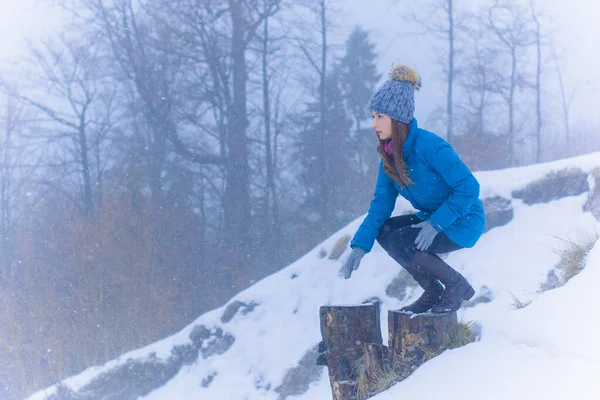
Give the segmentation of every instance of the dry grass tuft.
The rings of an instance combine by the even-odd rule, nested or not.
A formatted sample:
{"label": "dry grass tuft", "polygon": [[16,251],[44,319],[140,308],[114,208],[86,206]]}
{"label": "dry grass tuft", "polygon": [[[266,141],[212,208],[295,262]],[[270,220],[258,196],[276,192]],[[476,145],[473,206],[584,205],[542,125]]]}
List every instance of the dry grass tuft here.
{"label": "dry grass tuft", "polygon": [[458,348],[466,345],[475,341],[476,337],[475,333],[472,331],[471,326],[472,321],[465,322],[467,323],[462,322],[458,323],[457,329],[451,337],[447,344],[443,348],[435,350],[436,349],[423,348],[424,356],[422,362],[423,363],[431,359],[436,357],[441,354],[446,350]]}
{"label": "dry grass tuft", "polygon": [[367,375],[365,359],[361,357],[354,366],[355,372],[358,377],[357,384],[357,400],[365,400],[387,390],[399,382],[407,378],[414,370],[408,363],[394,362],[384,362],[383,369],[371,372],[371,376]]}
{"label": "dry grass tuft", "polygon": [[565,245],[563,248],[555,249],[555,252],[560,256],[560,263],[559,268],[562,272],[561,286],[565,284],[572,278],[578,274],[585,266],[585,262],[587,255],[597,241],[600,237],[599,233],[595,231],[593,234],[578,235],[577,240],[565,239],[561,239]]}
{"label": "dry grass tuft", "polygon": [[447,349],[453,349],[465,346],[470,343],[474,342],[476,338],[475,334],[471,328],[472,320],[467,322],[460,322],[456,330],[445,347]]}
{"label": "dry grass tuft", "polygon": [[510,307],[511,309],[516,310],[521,309],[526,307],[533,302],[529,299],[524,301],[520,299],[515,295],[511,292],[509,292],[510,295],[513,300],[513,301]]}

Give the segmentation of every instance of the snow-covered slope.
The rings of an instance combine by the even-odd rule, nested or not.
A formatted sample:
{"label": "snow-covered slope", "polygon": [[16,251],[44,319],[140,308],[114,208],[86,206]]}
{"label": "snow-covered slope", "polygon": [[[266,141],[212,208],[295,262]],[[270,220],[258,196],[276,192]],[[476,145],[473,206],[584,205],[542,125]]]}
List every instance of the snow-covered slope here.
{"label": "snow-covered slope", "polygon": [[587,267],[560,289],[545,292],[527,307],[516,311],[487,312],[480,341],[459,349],[451,350],[425,364],[406,380],[386,392],[373,398],[377,400],[388,400],[404,398],[484,399],[488,400],[523,399],[590,399],[600,399],[600,342],[598,338],[600,318],[594,308],[600,301],[600,291],[594,289],[600,278],[600,241],[588,255]]}
{"label": "snow-covered slope", "polygon": [[[567,245],[565,240],[580,241],[600,230],[600,225],[591,212],[582,210],[595,186],[592,174],[587,178],[592,190],[542,203],[529,204],[512,196],[514,192],[554,171],[575,167],[587,173],[600,171],[600,153],[550,163],[518,168],[477,173],[483,200],[499,196],[509,202],[513,215],[510,222],[487,231],[474,248],[448,254],[447,262],[465,275],[476,289],[479,302],[465,305],[459,312],[459,318],[472,321],[481,332],[478,342],[446,352],[422,366],[411,377],[376,397],[380,399],[413,398],[436,398],[437,393],[445,399],[600,399],[600,341],[597,337],[600,316],[593,307],[600,303],[600,292],[596,288],[600,275],[600,244],[596,243],[588,256],[584,270],[563,286],[543,293],[539,289],[560,261],[559,250]],[[132,377],[128,386],[141,382],[140,372],[125,374],[128,365],[130,372],[139,364],[161,366],[163,384],[153,391],[150,377],[144,381],[148,389],[138,391],[144,400],[167,400],[191,398],[241,400],[270,399],[310,400],[331,398],[327,369],[314,365],[315,347],[321,339],[319,327],[319,307],[323,305],[358,304],[375,296],[382,301],[382,330],[387,331],[387,312],[414,300],[421,290],[410,285],[403,295],[389,296],[385,291],[402,270],[378,245],[364,259],[358,271],[348,281],[339,277],[338,272],[349,250],[337,260],[329,258],[338,240],[346,235],[352,236],[362,221],[362,216],[333,235],[296,262],[240,293],[226,305],[203,315],[179,333],[147,347],[129,353],[102,366],[90,369],[61,383],[62,390],[55,386],[31,396],[31,400],[74,398],[73,391],[88,399],[96,398],[94,392],[111,385],[107,377],[119,370],[121,386],[126,377]],[[395,214],[411,211],[410,204],[399,198]],[[514,297],[532,303],[523,309],[513,310]]]}

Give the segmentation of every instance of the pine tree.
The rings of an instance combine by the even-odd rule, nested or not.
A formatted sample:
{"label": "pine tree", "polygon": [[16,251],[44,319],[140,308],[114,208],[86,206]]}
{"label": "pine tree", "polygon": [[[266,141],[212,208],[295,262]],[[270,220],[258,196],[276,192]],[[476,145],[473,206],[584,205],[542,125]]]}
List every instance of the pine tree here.
{"label": "pine tree", "polygon": [[368,32],[357,25],[352,31],[345,44],[346,52],[340,63],[339,72],[341,91],[343,96],[349,113],[352,116],[354,124],[354,133],[357,134],[364,128],[368,126],[365,121],[371,118],[367,109],[367,104],[377,85],[381,78],[381,75],[377,73],[376,60],[377,56],[374,48],[374,44],[370,41]]}
{"label": "pine tree", "polygon": [[[381,77],[377,74],[375,50],[366,31],[358,27],[351,32],[347,41],[345,55],[328,71],[324,87],[324,109],[318,96],[308,103],[303,113],[295,118],[300,128],[297,146],[297,155],[301,169],[299,179],[304,189],[304,198],[295,218],[297,237],[301,238],[309,236],[324,237],[363,213],[371,197],[378,164],[378,157],[376,151],[377,139],[370,129],[370,114],[367,109],[367,104]],[[321,109],[325,110],[323,121],[321,117]]]}
{"label": "pine tree", "polygon": [[377,73],[375,45],[370,40],[368,31],[358,26],[352,30],[345,44],[346,50],[344,55],[339,64],[339,77],[342,96],[348,113],[352,119],[353,125],[350,131],[350,139],[347,152],[352,156],[352,167],[353,179],[352,191],[348,202],[349,212],[356,216],[364,212],[371,197],[379,160],[376,151],[378,142],[370,127],[371,116],[367,106],[370,98],[376,89],[382,75]]}
{"label": "pine tree", "polygon": [[[353,153],[350,147],[350,141],[351,119],[347,114],[341,94],[337,74],[338,69],[334,68],[327,78],[325,88],[325,111],[326,109],[324,132],[320,120],[320,104],[318,99],[308,103],[305,111],[300,117],[298,122],[303,128],[300,132],[297,145],[298,151],[298,158],[301,162],[300,181],[305,189],[305,197],[299,213],[313,232],[323,235],[330,234],[333,230],[339,229],[341,222],[347,222],[347,198],[352,182],[356,177],[349,173]],[[324,197],[328,200],[324,209],[321,208],[321,201]]]}

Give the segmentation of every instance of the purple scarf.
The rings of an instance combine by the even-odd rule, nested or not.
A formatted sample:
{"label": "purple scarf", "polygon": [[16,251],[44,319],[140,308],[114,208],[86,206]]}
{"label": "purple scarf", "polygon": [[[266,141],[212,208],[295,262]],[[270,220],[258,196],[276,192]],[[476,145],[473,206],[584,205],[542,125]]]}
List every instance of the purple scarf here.
{"label": "purple scarf", "polygon": [[392,140],[391,140],[384,144],[384,150],[387,154],[392,155],[393,155],[393,149]]}

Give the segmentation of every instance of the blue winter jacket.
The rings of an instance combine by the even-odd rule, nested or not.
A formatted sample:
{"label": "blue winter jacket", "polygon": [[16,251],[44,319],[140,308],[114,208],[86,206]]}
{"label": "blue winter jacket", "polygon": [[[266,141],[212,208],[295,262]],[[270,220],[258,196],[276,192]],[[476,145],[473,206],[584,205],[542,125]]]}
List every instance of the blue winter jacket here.
{"label": "blue winter jacket", "polygon": [[380,228],[390,217],[395,205],[398,193],[409,201],[415,209],[420,211],[416,214],[421,220],[430,219],[436,230],[443,232],[454,242],[462,247],[473,247],[483,232],[485,224],[485,213],[479,197],[479,183],[449,144],[445,140],[433,133],[419,128],[414,118],[409,126],[409,133],[403,147],[404,157],[409,177],[415,183],[403,188],[386,174],[383,168],[383,161],[380,165],[374,196],[367,215],[351,242],[351,247],[359,247],[368,252],[372,249]]}

